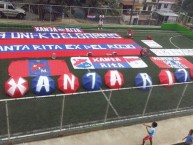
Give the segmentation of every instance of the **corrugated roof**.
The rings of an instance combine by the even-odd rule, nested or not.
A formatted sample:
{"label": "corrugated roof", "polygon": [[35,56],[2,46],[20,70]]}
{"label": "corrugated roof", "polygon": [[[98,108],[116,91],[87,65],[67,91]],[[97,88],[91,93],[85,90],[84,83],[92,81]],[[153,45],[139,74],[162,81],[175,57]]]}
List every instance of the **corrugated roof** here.
{"label": "corrugated roof", "polygon": [[[127,0],[119,2],[124,5],[133,5],[133,1],[125,1]],[[136,1],[134,5],[136,6],[139,5],[142,5],[142,3],[137,2]]]}
{"label": "corrugated roof", "polygon": [[173,4],[176,3],[176,0],[159,0],[159,3],[169,3]]}
{"label": "corrugated roof", "polygon": [[172,16],[177,17],[179,16],[172,11],[167,11],[159,10],[161,11],[157,11],[155,12],[162,16]]}

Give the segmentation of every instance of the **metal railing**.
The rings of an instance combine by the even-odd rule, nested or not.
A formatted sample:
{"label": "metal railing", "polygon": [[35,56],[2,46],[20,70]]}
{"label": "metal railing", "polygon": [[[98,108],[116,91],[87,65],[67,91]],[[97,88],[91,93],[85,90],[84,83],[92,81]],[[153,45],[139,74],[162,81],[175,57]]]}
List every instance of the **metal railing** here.
{"label": "metal railing", "polygon": [[140,87],[125,88],[109,90],[102,90],[91,92],[82,92],[71,94],[62,94],[37,97],[30,97],[15,99],[10,99],[0,100],[0,126],[1,128],[0,133],[1,141],[9,141],[29,139],[40,136],[44,136],[48,135],[50,137],[61,134],[70,133],[76,133],[82,131],[108,127],[121,126],[125,124],[129,124],[143,122],[150,120],[154,120],[166,118],[173,115],[178,116],[183,113],[193,113],[193,82],[186,83],[176,83],[173,87],[167,88],[162,85],[155,85],[148,91],[140,90]]}
{"label": "metal railing", "polygon": [[20,20],[13,18],[7,17],[3,17],[2,24],[5,20],[8,24],[10,22],[9,21],[13,23],[37,25],[47,25],[51,26],[58,25],[98,25],[99,15],[101,14],[105,15],[104,24],[107,25],[119,24],[126,25],[161,25],[161,23],[165,22],[164,19],[159,19],[161,18],[157,15],[156,11],[150,12],[152,11],[136,11],[128,9],[118,9],[106,7],[99,8],[95,7],[87,7],[71,6],[51,5],[39,4],[19,3],[15,3],[15,6],[23,9],[26,11],[26,15],[24,19]]}

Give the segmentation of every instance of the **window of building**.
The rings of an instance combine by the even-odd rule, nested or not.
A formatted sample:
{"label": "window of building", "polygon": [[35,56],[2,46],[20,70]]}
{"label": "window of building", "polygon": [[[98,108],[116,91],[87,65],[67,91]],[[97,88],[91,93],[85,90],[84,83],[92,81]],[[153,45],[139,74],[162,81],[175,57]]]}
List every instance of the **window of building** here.
{"label": "window of building", "polygon": [[151,11],[152,10],[152,6],[149,6],[148,9],[148,11]]}
{"label": "window of building", "polygon": [[0,8],[4,8],[4,4],[0,4]]}
{"label": "window of building", "polygon": [[147,5],[144,5],[143,10],[146,11]]}
{"label": "window of building", "polygon": [[158,7],[159,10],[161,8],[161,4],[159,4]]}
{"label": "window of building", "polygon": [[164,8],[167,8],[168,6],[168,4],[164,4]]}

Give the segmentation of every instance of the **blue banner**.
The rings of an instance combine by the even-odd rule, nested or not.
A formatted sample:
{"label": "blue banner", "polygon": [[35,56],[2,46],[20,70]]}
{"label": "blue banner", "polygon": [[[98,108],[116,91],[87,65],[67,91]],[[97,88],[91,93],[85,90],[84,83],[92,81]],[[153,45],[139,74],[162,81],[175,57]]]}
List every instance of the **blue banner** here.
{"label": "blue banner", "polygon": [[142,49],[140,48],[142,47],[137,44],[79,44],[71,44],[61,45],[47,44],[45,45],[0,45],[0,52],[22,52],[39,51],[56,50],[115,50],[132,49]]}
{"label": "blue banner", "polygon": [[83,39],[90,39],[107,38],[116,38],[114,39],[122,38],[122,37],[115,33],[46,33],[30,32],[0,32],[0,39],[68,39],[72,38]]}
{"label": "blue banner", "polygon": [[49,60],[29,60],[28,63],[28,68],[29,76],[38,76],[40,75],[45,76],[49,76],[51,75],[49,66],[48,61]]}

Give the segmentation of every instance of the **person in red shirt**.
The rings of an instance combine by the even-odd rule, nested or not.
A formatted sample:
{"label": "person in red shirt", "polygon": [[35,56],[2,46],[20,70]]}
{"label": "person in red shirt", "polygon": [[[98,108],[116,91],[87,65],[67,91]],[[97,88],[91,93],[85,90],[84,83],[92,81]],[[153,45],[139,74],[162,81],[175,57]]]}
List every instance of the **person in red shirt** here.
{"label": "person in red shirt", "polygon": [[147,56],[151,54],[150,53],[148,49],[149,48],[142,48],[140,52],[141,57]]}
{"label": "person in red shirt", "polygon": [[128,38],[134,39],[133,38],[133,30],[129,29],[127,32]]}

